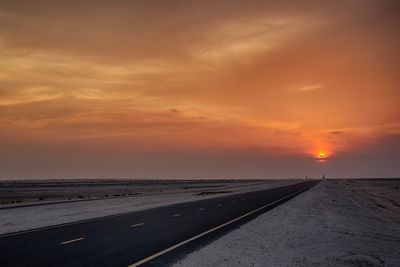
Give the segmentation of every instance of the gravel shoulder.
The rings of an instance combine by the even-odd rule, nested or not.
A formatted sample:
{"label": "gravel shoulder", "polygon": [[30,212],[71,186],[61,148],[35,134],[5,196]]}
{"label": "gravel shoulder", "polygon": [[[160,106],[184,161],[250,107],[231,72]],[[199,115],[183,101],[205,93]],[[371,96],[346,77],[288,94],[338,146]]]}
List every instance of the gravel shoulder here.
{"label": "gravel shoulder", "polygon": [[175,266],[400,266],[400,180],[338,180],[336,181],[323,181],[313,188],[289,201],[245,224],[206,246],[188,255],[176,263]]}

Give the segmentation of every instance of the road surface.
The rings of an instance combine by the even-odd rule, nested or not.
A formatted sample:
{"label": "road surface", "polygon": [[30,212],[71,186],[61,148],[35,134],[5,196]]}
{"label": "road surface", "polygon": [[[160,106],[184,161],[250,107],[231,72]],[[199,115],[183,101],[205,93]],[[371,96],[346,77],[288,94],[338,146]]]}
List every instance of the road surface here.
{"label": "road surface", "polygon": [[308,189],[319,181],[308,181],[287,186],[264,190],[184,203],[95,219],[18,233],[0,236],[0,265],[5,266],[128,266],[149,265],[164,265],[170,261],[174,253],[182,253],[182,249],[211,238],[227,228],[236,226]]}

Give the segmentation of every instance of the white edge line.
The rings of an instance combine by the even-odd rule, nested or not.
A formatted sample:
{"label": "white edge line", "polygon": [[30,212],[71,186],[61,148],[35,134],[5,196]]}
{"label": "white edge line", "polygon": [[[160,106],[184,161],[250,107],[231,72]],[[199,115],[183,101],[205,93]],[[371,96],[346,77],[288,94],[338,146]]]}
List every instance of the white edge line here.
{"label": "white edge line", "polygon": [[129,265],[128,267],[136,267],[141,265],[155,258],[175,249],[188,243],[201,237],[219,229],[225,226],[233,223],[254,213],[270,206],[287,198],[306,190],[303,189],[291,194],[284,197],[280,199],[268,204],[256,209],[238,217],[218,226],[215,227],[195,236],[176,244],[170,247],[152,255],[145,258],[135,263]]}
{"label": "white edge line", "polygon": [[136,227],[146,224],[144,223],[139,223],[131,225],[131,227]]}
{"label": "white edge line", "polygon": [[175,214],[171,217],[178,217],[182,215],[183,214]]}
{"label": "white edge line", "polygon": [[65,241],[58,244],[63,245],[75,242],[86,239],[84,238],[76,238],[78,239],[72,239],[74,240]]}

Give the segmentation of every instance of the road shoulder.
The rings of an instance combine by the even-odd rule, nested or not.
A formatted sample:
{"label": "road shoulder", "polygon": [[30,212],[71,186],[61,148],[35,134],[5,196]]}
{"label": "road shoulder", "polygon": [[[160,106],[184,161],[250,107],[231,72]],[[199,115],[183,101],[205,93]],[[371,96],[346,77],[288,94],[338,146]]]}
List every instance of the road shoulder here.
{"label": "road shoulder", "polygon": [[399,200],[398,187],[389,181],[377,183],[366,181],[325,181],[286,203],[264,214],[206,246],[188,255],[174,265],[179,266],[308,266],[312,265],[331,266],[346,266],[350,265],[363,266],[400,266],[400,254],[398,247],[400,240],[400,213],[397,205]]}

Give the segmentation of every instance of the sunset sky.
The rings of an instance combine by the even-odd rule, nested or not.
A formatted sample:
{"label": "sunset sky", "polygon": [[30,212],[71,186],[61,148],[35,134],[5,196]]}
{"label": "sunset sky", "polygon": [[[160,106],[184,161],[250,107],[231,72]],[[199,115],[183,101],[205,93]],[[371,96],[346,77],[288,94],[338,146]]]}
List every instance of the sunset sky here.
{"label": "sunset sky", "polygon": [[0,179],[29,178],[101,178],[105,177],[150,178],[255,178],[320,177],[323,173],[328,177],[399,177],[400,172],[400,2],[395,0],[307,1],[200,0],[90,1],[0,0]]}

